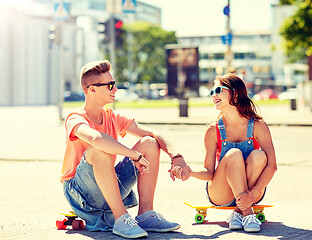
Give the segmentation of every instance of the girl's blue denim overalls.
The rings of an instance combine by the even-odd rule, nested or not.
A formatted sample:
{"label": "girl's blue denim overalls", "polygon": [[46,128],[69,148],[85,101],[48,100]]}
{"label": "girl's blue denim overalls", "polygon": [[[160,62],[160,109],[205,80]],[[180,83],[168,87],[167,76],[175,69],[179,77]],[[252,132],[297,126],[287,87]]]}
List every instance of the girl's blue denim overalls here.
{"label": "girl's blue denim overalls", "polygon": [[225,141],[227,138],[225,127],[225,126],[221,117],[218,122],[218,126],[221,138],[222,144],[220,156],[220,160],[218,161],[221,161],[224,156],[229,150],[233,148],[237,148],[240,149],[243,155],[244,160],[246,160],[249,155],[254,149],[254,144],[252,139],[253,137],[254,123],[254,119],[250,119],[248,123],[247,132],[247,138],[249,139],[241,142],[231,142]]}
{"label": "girl's blue denim overalls", "polygon": [[[253,135],[254,127],[254,120],[253,118],[249,120],[247,130],[247,140],[240,142],[234,142],[224,141],[228,138],[227,137],[225,126],[222,118],[221,117],[218,121],[218,129],[220,133],[222,147],[221,145],[221,151],[219,161],[220,162],[224,156],[230,149],[235,148],[239,149],[242,152],[245,162],[247,158],[254,149]],[[235,198],[234,200],[226,204],[220,206],[235,206],[236,206],[236,203]],[[208,191],[208,181],[206,185],[207,194],[209,201],[214,205],[219,206],[221,205],[217,205],[213,203],[210,199]],[[263,195],[259,202],[263,199],[264,195]]]}

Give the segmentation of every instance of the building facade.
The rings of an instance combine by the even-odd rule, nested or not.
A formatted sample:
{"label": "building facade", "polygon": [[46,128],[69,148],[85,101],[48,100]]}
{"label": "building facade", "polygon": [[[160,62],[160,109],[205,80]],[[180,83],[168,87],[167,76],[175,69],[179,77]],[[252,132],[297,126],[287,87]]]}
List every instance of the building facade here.
{"label": "building facade", "polygon": [[[14,2],[0,5],[0,18],[2,25],[0,33],[0,63],[3,67],[0,82],[0,106],[39,105],[56,105],[62,103],[65,92],[80,92],[79,71],[85,62],[103,58],[100,53],[98,22],[107,20],[111,15],[106,10],[106,1],[100,0],[83,0],[59,1],[68,3],[69,8],[62,9],[61,13],[66,15],[62,21],[55,18],[55,4],[49,0],[36,0],[34,1],[27,1],[15,6]],[[134,16],[134,21],[143,20],[160,25],[161,9],[137,1],[137,10]],[[115,14],[126,22],[130,14]]]}
{"label": "building facade", "polygon": [[[0,106],[31,105],[54,105],[61,102],[65,91],[76,92],[80,91],[79,70],[85,62],[103,58],[100,51],[98,21],[107,21],[112,15],[107,9],[106,2],[112,0],[78,0],[66,1],[69,5],[67,20],[58,20],[54,19],[55,11],[54,4],[49,0],[36,0],[34,1],[25,1],[25,6],[0,5],[0,19],[2,23],[2,29],[0,33],[0,63],[3,67],[2,72],[0,94]],[[293,14],[297,6],[288,6],[272,5],[273,13],[273,26],[271,30],[266,32],[233,32],[231,48],[232,56],[231,66],[236,68],[236,73],[244,78],[248,82],[255,83],[261,81],[292,84],[294,78],[285,76],[285,72],[297,71],[299,66],[304,72],[305,66],[285,65],[286,59],[281,46],[282,42],[279,31],[282,21]],[[212,82],[216,75],[228,72],[226,57],[227,45],[223,44],[220,35],[179,37],[178,44],[198,46],[200,59],[199,60],[200,82],[205,83]],[[135,14],[117,13],[113,15],[127,23],[135,21],[146,21],[161,26],[161,9],[138,1]]]}
{"label": "building facade", "polygon": [[[234,32],[233,34],[231,47],[232,57],[231,66],[236,69],[236,74],[243,76],[246,81],[253,81],[256,79],[261,79],[272,80],[273,78],[271,66],[271,36],[270,32],[260,32],[250,33],[252,32],[244,33]],[[222,43],[221,35],[214,35],[210,36],[190,37],[182,37],[178,38],[178,43],[185,45],[198,45],[200,57],[199,63],[200,73],[200,81],[205,83],[206,82],[212,82],[216,75],[224,74],[228,71],[227,66],[227,62],[225,54],[227,50],[227,45]]]}

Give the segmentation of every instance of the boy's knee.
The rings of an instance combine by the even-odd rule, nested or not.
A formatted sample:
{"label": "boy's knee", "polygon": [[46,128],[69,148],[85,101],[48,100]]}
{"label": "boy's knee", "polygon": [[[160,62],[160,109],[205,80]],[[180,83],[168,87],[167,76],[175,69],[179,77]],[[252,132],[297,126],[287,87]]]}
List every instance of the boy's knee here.
{"label": "boy's knee", "polygon": [[157,150],[161,149],[160,148],[157,141],[154,137],[148,136],[144,136],[141,140],[142,145],[143,147],[151,150],[152,149]]}
{"label": "boy's knee", "polygon": [[105,161],[105,160],[113,162],[113,155],[107,153],[91,146],[89,146],[85,152],[85,157],[87,162],[93,166],[96,161]]}
{"label": "boy's knee", "polygon": [[155,138],[150,136],[146,136],[142,137],[141,141],[145,144],[157,144],[157,142]]}
{"label": "boy's knee", "polygon": [[154,137],[148,136],[143,136],[135,146],[134,149],[141,153],[144,157],[155,156],[159,156],[160,152],[160,148],[158,143],[156,139]]}

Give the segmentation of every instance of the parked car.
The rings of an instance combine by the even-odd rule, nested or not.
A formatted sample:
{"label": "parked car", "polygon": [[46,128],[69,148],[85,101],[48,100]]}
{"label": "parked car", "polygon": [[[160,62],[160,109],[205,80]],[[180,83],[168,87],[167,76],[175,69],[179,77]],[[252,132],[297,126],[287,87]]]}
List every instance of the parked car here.
{"label": "parked car", "polygon": [[274,91],[276,90],[270,89],[264,89],[262,90],[258,93],[254,95],[253,99],[257,101],[260,100],[279,99],[278,98],[278,92]]}
{"label": "parked car", "polygon": [[64,100],[65,102],[76,101],[84,101],[85,99],[85,95],[81,92],[75,92],[65,91],[64,96]]}
{"label": "parked car", "polygon": [[209,97],[210,95],[210,90],[205,86],[200,86],[199,89],[199,96],[202,97]]}
{"label": "parked car", "polygon": [[278,99],[281,100],[293,99],[297,99],[299,95],[298,91],[299,90],[295,88],[292,88],[288,89],[285,91],[279,94]]}
{"label": "parked car", "polygon": [[115,100],[118,101],[137,101],[139,98],[139,96],[134,92],[128,89],[118,89],[118,90],[115,94]]}

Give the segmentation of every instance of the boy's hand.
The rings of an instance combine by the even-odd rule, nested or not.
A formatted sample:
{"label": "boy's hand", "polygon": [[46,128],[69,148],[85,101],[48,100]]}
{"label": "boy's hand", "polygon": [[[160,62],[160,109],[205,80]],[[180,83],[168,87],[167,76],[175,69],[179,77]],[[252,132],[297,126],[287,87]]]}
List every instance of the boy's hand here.
{"label": "boy's hand", "polygon": [[136,167],[140,172],[142,174],[147,174],[149,173],[150,163],[142,156],[143,157],[139,160],[141,161],[135,162],[134,163]]}
{"label": "boy's hand", "polygon": [[183,158],[184,157],[180,157],[180,158],[175,159],[173,164],[171,166],[170,170],[167,171],[170,173],[170,177],[175,181],[175,178],[181,179],[183,181],[188,180],[186,179],[190,178],[192,172],[190,168],[185,162]]}
{"label": "boy's hand", "polygon": [[191,172],[192,172],[189,166],[187,165],[183,167],[179,166],[171,166],[171,169],[167,171],[171,172],[170,173],[170,177],[175,181],[175,178],[182,179],[180,180],[184,181],[191,177]]}

